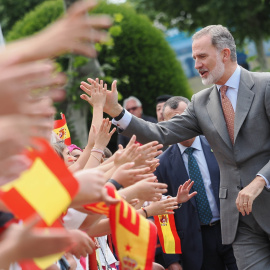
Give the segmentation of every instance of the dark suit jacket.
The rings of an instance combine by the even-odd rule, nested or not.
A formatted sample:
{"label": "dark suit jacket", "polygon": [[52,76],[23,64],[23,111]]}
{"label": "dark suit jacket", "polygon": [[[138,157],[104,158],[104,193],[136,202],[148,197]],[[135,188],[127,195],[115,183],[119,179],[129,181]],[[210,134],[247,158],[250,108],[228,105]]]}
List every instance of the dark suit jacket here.
{"label": "dark suit jacket", "polygon": [[[184,270],[201,270],[203,259],[203,252],[200,222],[197,211],[195,198],[193,197],[190,201],[184,203],[180,209],[175,210],[175,221],[178,234],[181,240],[182,254],[165,254],[163,255],[166,267],[175,262],[181,262]],[[177,196],[178,187],[189,179],[179,148],[176,143],[170,147],[159,157],[160,161],[160,165],[157,169],[155,173],[159,181],[168,184],[168,195]],[[220,178],[220,174],[217,162],[211,149],[207,141],[204,136],[200,136],[202,146],[208,167],[215,199],[219,210],[220,208],[219,197],[218,197]]]}
{"label": "dark suit jacket", "polygon": [[[130,138],[120,134],[118,134],[117,141],[117,147],[120,144],[125,148],[128,143],[129,143],[130,139]],[[157,119],[153,118],[155,117],[144,115],[142,115],[142,119],[149,122],[156,123],[157,123]]]}

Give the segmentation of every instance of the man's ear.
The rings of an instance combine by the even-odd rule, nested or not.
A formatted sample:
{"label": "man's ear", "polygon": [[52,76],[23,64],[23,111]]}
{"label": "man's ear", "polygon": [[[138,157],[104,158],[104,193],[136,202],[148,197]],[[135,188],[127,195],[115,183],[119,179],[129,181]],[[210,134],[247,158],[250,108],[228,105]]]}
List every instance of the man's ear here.
{"label": "man's ear", "polygon": [[229,48],[224,48],[221,53],[223,55],[221,55],[223,63],[225,63],[230,60],[230,58],[231,52]]}

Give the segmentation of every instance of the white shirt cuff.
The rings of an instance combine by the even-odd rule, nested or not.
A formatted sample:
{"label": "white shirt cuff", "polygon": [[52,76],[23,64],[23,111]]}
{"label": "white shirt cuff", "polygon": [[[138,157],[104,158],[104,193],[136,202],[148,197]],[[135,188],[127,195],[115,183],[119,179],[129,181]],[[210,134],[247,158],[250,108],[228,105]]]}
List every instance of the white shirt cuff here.
{"label": "white shirt cuff", "polygon": [[266,183],[266,188],[269,189],[270,189],[270,185],[268,180],[262,175],[261,174],[257,174],[257,176],[261,176],[263,179],[264,177],[264,179]]}
{"label": "white shirt cuff", "polygon": [[117,121],[114,119],[112,119],[112,123],[118,127],[119,128],[123,130],[125,130],[128,126],[130,123],[132,118],[132,114],[130,113],[126,110],[125,109],[125,113],[123,117],[118,121]]}

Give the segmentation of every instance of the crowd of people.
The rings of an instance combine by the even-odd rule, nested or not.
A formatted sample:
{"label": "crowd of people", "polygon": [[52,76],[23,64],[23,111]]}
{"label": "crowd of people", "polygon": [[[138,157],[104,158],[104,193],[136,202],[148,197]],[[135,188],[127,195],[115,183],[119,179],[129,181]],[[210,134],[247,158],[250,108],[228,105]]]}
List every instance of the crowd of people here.
{"label": "crowd of people", "polygon": [[[85,92],[79,96],[93,108],[92,123],[89,132],[87,145],[83,149],[75,145],[66,145],[53,131],[53,119],[56,112],[52,102],[64,100],[66,78],[64,74],[57,72],[52,59],[62,53],[73,52],[95,58],[96,53],[91,43],[107,39],[107,34],[102,30],[112,25],[108,16],[86,16],[86,12],[96,5],[92,0],[79,2],[72,6],[64,17],[34,36],[9,44],[0,51],[0,95],[2,102],[0,109],[0,142],[2,151],[0,157],[0,186],[10,183],[31,167],[31,161],[23,154],[24,148],[36,148],[34,138],[45,138],[79,183],[79,189],[68,209],[61,217],[63,228],[50,228],[50,235],[35,227],[41,217],[35,216],[24,222],[16,219],[0,199],[0,269],[20,269],[16,262],[63,252],[63,257],[46,269],[88,269],[89,254],[93,254],[99,269],[119,268],[117,258],[110,244],[110,225],[107,216],[90,212],[82,205],[105,201],[107,205],[116,204],[120,201],[108,195],[106,186],[112,186],[141,215],[146,218],[153,216],[169,214],[175,216],[175,226],[181,242],[182,254],[166,254],[158,251],[152,269],[187,270],[223,270],[250,269],[255,270],[268,269],[270,265],[270,231],[269,227],[270,217],[267,207],[270,173],[269,162],[270,150],[269,75],[265,73],[253,73],[237,66],[235,42],[230,32],[221,25],[207,26],[193,35],[192,52],[195,64],[204,84],[214,85],[194,95],[191,102],[187,98],[164,95],[157,98],[157,121],[144,115],[141,102],[132,96],[124,100],[123,108],[118,102],[117,81],[113,82],[110,91],[102,80],[89,78],[79,86]],[[114,154],[106,147],[117,128],[119,133],[119,148]],[[104,118],[104,112],[113,117],[112,121]]]}
{"label": "crowd of people", "polygon": [[[81,98],[90,103],[93,108],[93,117],[88,142],[83,150],[74,145],[66,146],[53,132],[53,122],[55,111],[52,102],[63,100],[65,94],[64,87],[66,80],[65,75],[56,71],[53,58],[63,53],[70,52],[82,54],[91,57],[95,57],[96,53],[91,43],[107,39],[107,34],[103,30],[111,25],[111,19],[106,16],[86,16],[87,11],[95,6],[94,1],[83,1],[77,3],[70,8],[65,16],[41,32],[28,38],[9,44],[0,51],[0,92],[2,103],[0,110],[1,140],[2,153],[0,163],[1,169],[0,186],[10,183],[31,167],[31,162],[23,153],[26,148],[38,148],[33,138],[42,138],[48,141],[79,183],[79,190],[66,212],[61,218],[64,228],[51,228],[49,234],[44,234],[43,230],[34,226],[41,220],[37,214],[23,222],[17,219],[0,199],[0,220],[1,224],[0,255],[0,269],[20,269],[18,262],[24,260],[42,257],[60,252],[65,252],[64,256],[47,269],[85,269],[87,264],[85,258],[89,254],[93,254],[98,247],[97,260],[101,269],[112,267],[116,268],[117,261],[107,245],[106,235],[110,235],[110,228],[108,219],[102,215],[90,213],[82,205],[98,202],[104,202],[108,205],[118,203],[119,199],[114,199],[107,194],[106,185],[110,185],[119,190],[119,194],[128,202],[137,208],[137,212],[145,217],[160,214],[171,213],[179,204],[191,198],[195,193],[189,194],[192,186],[191,181],[180,187],[177,196],[161,200],[162,194],[167,191],[167,184],[159,183],[153,173],[159,164],[157,157],[161,152],[162,145],[155,141],[142,145],[136,144],[136,139],[134,135],[126,146],[119,146],[119,150],[112,154],[106,147],[116,128],[111,129],[111,120],[103,118],[104,106],[106,102],[107,86],[102,81],[89,79],[90,83],[87,95],[82,93]],[[161,265],[153,264],[153,268],[162,269]],[[146,200],[148,203],[144,208],[140,208]]]}

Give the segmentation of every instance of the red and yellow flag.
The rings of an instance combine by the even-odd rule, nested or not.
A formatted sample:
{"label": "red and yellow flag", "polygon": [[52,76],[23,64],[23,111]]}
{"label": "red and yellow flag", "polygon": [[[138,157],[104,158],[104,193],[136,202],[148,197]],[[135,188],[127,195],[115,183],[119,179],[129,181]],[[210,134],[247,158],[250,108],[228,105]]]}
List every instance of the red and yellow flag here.
{"label": "red and yellow flag", "polygon": [[[23,172],[19,178],[5,185],[0,188],[0,198],[15,216],[22,220],[26,220],[32,216],[38,214],[42,220],[37,226],[46,228],[51,227],[58,227],[62,225],[56,220],[60,217],[61,213],[65,211],[75,195],[76,195],[79,186],[77,181],[69,171],[64,163],[46,141],[42,139],[35,139],[34,143],[37,145],[37,150],[29,150],[25,153],[29,159],[34,161],[28,171]],[[51,256],[44,258],[34,259],[33,262],[38,268],[43,269],[51,265],[56,260],[55,256]]]}
{"label": "red and yellow flag", "polygon": [[109,207],[103,202],[99,202],[97,203],[90,204],[84,205],[84,207],[85,209],[97,214],[106,215],[108,218],[109,216]]}
{"label": "red and yellow flag", "polygon": [[154,216],[155,223],[157,227],[158,235],[160,242],[161,245],[164,253],[169,254],[180,254],[182,253],[181,248],[181,243],[180,239],[176,230],[174,215],[172,214],[166,214],[162,215]]}
{"label": "red and yellow flag", "polygon": [[113,188],[109,186],[108,190],[108,194],[122,200],[118,203],[110,206],[110,211],[109,215],[112,237],[113,241],[120,264],[120,269],[126,270],[130,269],[137,270],[151,270],[154,259],[156,242],[156,234],[157,234],[155,225],[137,213],[135,209],[119,196]]}
{"label": "red and yellow flag", "polygon": [[57,120],[54,121],[54,129],[53,131],[58,135],[60,139],[64,141],[66,145],[71,145],[71,139],[70,134],[66,121],[65,115],[62,112],[61,114],[61,119]]}

